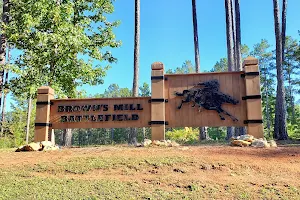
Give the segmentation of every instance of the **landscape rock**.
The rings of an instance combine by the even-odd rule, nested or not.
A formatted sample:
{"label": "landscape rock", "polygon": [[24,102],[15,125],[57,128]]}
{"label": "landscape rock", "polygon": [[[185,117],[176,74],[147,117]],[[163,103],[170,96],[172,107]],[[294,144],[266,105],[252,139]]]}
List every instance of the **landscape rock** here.
{"label": "landscape rock", "polygon": [[261,138],[257,139],[253,137],[255,136],[249,135],[240,135],[242,136],[232,137],[230,142],[231,146],[239,146],[241,147],[250,146],[258,148],[264,148],[277,147],[277,145],[275,141],[273,140],[267,141],[266,138]]}
{"label": "landscape rock", "polygon": [[18,147],[16,151],[17,152],[24,151],[25,147],[25,145]]}
{"label": "landscape rock", "polygon": [[55,146],[45,146],[43,149],[43,151],[48,151],[59,150],[59,147],[54,145]]}
{"label": "landscape rock", "polygon": [[277,147],[277,143],[273,140],[271,140],[269,141],[270,147],[275,148]]}
{"label": "landscape rock", "polygon": [[242,136],[238,136],[237,139],[239,140],[248,141],[246,142],[251,142],[252,143],[254,139],[254,136],[250,135],[240,135]]}
{"label": "landscape rock", "polygon": [[54,146],[52,142],[50,141],[43,141],[41,142],[42,148],[44,148],[48,146]]}
{"label": "landscape rock", "polygon": [[43,142],[39,142],[35,143],[33,142],[29,144],[21,146],[16,150],[16,152],[29,151],[44,151],[57,150],[60,148],[56,145],[53,145],[52,142],[48,141],[41,141]]}
{"label": "landscape rock", "polygon": [[252,142],[251,146],[254,147],[261,148],[268,147],[269,146],[267,141],[261,138],[260,139],[256,139]]}
{"label": "landscape rock", "polygon": [[232,146],[237,146],[244,147],[252,145],[250,144],[252,143],[247,141],[241,140],[232,140],[231,143]]}
{"label": "landscape rock", "polygon": [[151,145],[152,143],[152,141],[148,139],[145,139],[143,143],[142,142],[142,146],[146,147]]}
{"label": "landscape rock", "polygon": [[176,147],[181,146],[179,144],[174,141],[171,142],[172,147]]}
{"label": "landscape rock", "polygon": [[25,145],[24,150],[27,151],[38,151],[42,148],[41,147],[40,143],[35,143],[33,142],[27,145]]}
{"label": "landscape rock", "polygon": [[151,143],[155,146],[159,146],[172,147],[177,147],[180,145],[174,141],[168,140],[164,140],[158,141],[160,140],[155,140]]}

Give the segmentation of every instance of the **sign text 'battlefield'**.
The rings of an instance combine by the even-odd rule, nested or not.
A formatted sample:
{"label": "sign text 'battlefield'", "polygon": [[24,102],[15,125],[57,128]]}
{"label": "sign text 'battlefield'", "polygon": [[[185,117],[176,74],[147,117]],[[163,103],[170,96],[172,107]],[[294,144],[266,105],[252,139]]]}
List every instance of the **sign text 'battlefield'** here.
{"label": "sign text 'battlefield'", "polygon": [[[132,120],[135,121],[139,120],[139,114],[122,114],[122,111],[142,111],[143,109],[142,105],[140,104],[116,104],[111,107],[107,104],[99,104],[97,105],[74,105],[58,106],[58,108],[57,112],[65,114],[66,115],[62,115],[60,120],[62,123],[67,122],[96,122],[119,121],[128,121]],[[121,112],[118,114],[110,114],[111,110],[115,112]],[[85,114],[81,114],[79,115],[77,114],[81,112],[86,112]],[[96,114],[88,114],[91,112],[96,112]]]}
{"label": "sign text 'battlefield'", "polygon": [[247,133],[258,138],[263,137],[262,110],[258,60],[252,57],[248,57],[243,64],[244,71],[203,73],[185,74],[164,74],[164,64],[159,62],[153,63],[151,67],[151,96],[145,97],[105,98],[73,99],[54,99],[54,90],[46,86],[38,88],[35,129],[35,142],[50,140],[49,131],[55,129],[96,128],[110,128],[151,127],[152,140],[164,140],[166,127],[247,127]]}

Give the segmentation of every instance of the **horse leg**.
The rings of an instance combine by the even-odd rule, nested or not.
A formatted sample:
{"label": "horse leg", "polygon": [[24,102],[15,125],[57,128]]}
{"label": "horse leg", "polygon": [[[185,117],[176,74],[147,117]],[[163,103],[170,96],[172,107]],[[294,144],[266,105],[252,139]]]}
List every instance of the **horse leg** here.
{"label": "horse leg", "polygon": [[234,121],[235,121],[235,122],[239,120],[236,118],[225,110],[224,111],[221,107],[221,111],[227,115]]}
{"label": "horse leg", "polygon": [[180,106],[179,104],[178,109],[182,109],[181,108],[184,102],[184,100],[182,100]]}
{"label": "horse leg", "polygon": [[217,111],[219,116],[221,120],[225,120],[225,119],[221,114],[223,111],[219,109],[216,109],[216,111]]}
{"label": "horse leg", "polygon": [[199,104],[198,112],[202,112],[202,110],[203,110],[201,106]]}
{"label": "horse leg", "polygon": [[193,103],[192,107],[195,107],[196,104],[194,100]]}
{"label": "horse leg", "polygon": [[190,101],[186,100],[182,100],[180,106],[179,104],[178,109],[182,109],[181,108],[183,104],[184,103],[188,103]]}

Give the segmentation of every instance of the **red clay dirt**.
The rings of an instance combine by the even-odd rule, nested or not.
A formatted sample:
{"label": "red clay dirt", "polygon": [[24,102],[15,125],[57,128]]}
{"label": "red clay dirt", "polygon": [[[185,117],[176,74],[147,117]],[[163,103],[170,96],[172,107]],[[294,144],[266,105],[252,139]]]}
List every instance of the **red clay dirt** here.
{"label": "red clay dirt", "polygon": [[[122,181],[136,181],[140,184],[149,184],[154,185],[158,184],[167,190],[175,187],[180,188],[192,182],[202,183],[203,187],[216,184],[225,188],[235,185],[243,185],[249,188],[249,193],[259,191],[259,188],[268,186],[276,187],[280,190],[292,186],[298,191],[300,190],[300,147],[282,147],[266,149],[249,147],[245,148],[224,146],[215,146],[161,147],[138,148],[119,146],[104,146],[102,147],[80,148],[72,148],[49,152],[0,152],[0,168],[6,168],[26,166],[33,166],[39,163],[45,163],[52,164],[58,161],[66,161],[73,158],[88,157],[97,157],[105,159],[111,157],[138,158],[136,159],[159,156],[157,157],[183,157],[187,159],[187,162],[182,162],[174,166],[160,167],[156,168],[152,167],[140,170],[132,171],[125,173],[123,169],[119,168],[106,170],[102,169],[93,170],[85,174],[61,174],[38,173],[37,176],[59,176],[83,179],[114,179]],[[292,197],[296,199],[300,197]]]}

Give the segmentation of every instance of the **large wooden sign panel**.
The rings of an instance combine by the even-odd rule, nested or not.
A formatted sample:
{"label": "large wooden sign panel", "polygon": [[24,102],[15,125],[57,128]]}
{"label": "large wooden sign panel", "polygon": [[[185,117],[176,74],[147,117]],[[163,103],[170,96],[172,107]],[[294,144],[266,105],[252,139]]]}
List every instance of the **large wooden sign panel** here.
{"label": "large wooden sign panel", "polygon": [[[242,72],[224,72],[222,73],[212,73],[190,74],[179,74],[165,75],[165,98],[169,100],[165,105],[166,119],[169,127],[191,127],[206,126],[210,127],[227,126],[245,126],[244,122],[247,118],[246,101],[242,100],[242,97],[246,95],[245,86],[245,79],[241,77]],[[200,107],[196,104],[194,108],[193,106],[195,99],[191,98],[189,103],[183,103],[181,108],[179,109],[182,100],[186,99],[188,95],[182,96],[175,95],[180,93],[182,94],[184,90],[192,91],[193,94],[199,93],[205,87],[196,84],[207,82],[214,81],[219,83],[219,88],[215,89],[215,93],[209,93],[210,97],[205,100],[207,101],[211,101],[213,96],[214,102],[208,102],[212,105],[211,108],[221,105],[221,109],[225,112],[218,113],[219,109],[213,110],[208,110],[201,106]],[[225,100],[220,97],[223,93],[230,103],[220,102]],[[213,88],[207,85],[206,90],[209,91]],[[204,94],[200,94],[198,98],[202,98]],[[227,115],[228,112],[231,116]],[[232,104],[236,102],[236,105]]]}
{"label": "large wooden sign panel", "polygon": [[54,99],[54,90],[46,86],[38,88],[35,128],[35,142],[48,140],[49,130],[54,129],[79,128],[115,128],[138,127],[147,127],[151,126],[152,140],[160,140],[165,139],[165,126],[172,127],[197,127],[201,126],[214,127],[226,126],[241,127],[247,126],[247,133],[258,138],[263,137],[263,128],[260,83],[258,60],[252,57],[247,57],[243,63],[244,71],[238,72],[207,73],[187,74],[164,74],[164,63],[156,62],[151,65],[151,88],[152,92],[151,97],[121,98],[70,99]]}
{"label": "large wooden sign panel", "polygon": [[135,98],[104,98],[82,99],[57,99],[51,100],[52,105],[50,111],[50,121],[53,129],[80,128],[109,128],[114,127],[114,128],[137,127],[148,127],[150,119],[151,105],[148,101],[150,100],[150,97],[139,97]]}

